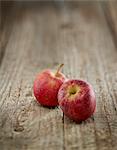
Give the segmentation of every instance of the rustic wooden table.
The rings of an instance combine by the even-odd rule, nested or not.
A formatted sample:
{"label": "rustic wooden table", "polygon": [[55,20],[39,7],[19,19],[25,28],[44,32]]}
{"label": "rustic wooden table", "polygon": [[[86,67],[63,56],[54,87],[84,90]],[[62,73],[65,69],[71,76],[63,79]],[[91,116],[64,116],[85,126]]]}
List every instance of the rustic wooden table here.
{"label": "rustic wooden table", "polygon": [[[2,3],[1,10],[2,8],[0,38],[0,150],[117,150],[117,2],[67,2],[63,3],[58,2],[30,3],[22,3],[18,2],[13,4],[9,3]],[[80,78],[89,81],[93,86],[95,90],[97,102],[97,110],[93,117],[84,122],[77,124],[71,121],[63,115],[59,108],[51,109],[45,108],[37,104],[32,92],[32,87],[35,76],[38,72],[45,68],[56,68],[61,63],[65,64],[63,71],[66,76],[72,78]]]}

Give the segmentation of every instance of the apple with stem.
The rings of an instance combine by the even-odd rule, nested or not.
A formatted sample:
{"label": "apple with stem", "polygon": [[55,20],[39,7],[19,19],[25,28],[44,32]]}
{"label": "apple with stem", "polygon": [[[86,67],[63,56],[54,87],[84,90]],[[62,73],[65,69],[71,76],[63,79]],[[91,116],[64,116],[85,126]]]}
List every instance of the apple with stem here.
{"label": "apple with stem", "polygon": [[57,97],[58,91],[61,85],[62,85],[66,78],[65,78],[64,74],[60,72],[60,71],[64,64],[61,64],[58,68],[56,72],[51,71],[53,70],[47,69],[38,74],[34,82],[33,91],[34,91],[34,95],[36,98],[36,99],[41,105],[49,107],[54,107],[58,105],[58,99]]}
{"label": "apple with stem", "polygon": [[77,122],[80,122],[85,120],[91,116],[94,113],[96,105],[96,101],[95,94],[91,85],[85,81],[81,80],[69,80],[65,82],[64,82],[60,88],[58,94],[58,100],[60,107],[66,116],[73,120]]}

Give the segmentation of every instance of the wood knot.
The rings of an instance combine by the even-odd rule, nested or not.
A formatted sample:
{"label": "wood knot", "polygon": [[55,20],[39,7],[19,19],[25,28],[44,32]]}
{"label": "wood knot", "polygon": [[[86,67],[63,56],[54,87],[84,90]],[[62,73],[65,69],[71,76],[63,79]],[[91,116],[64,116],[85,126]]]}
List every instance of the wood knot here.
{"label": "wood knot", "polygon": [[17,132],[22,132],[24,129],[25,128],[21,125],[20,124],[18,119],[17,119],[15,124],[14,125],[14,131]]}
{"label": "wood knot", "polygon": [[14,131],[17,132],[22,132],[24,129],[24,127],[20,125],[17,125],[14,127]]}

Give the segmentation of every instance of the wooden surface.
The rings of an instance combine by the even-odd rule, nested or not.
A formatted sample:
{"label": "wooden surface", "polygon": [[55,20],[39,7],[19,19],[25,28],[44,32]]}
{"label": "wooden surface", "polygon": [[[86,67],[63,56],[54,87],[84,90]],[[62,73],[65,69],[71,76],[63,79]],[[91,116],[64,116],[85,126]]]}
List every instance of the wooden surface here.
{"label": "wooden surface", "polygon": [[105,10],[105,14],[107,19],[107,21],[110,27],[112,33],[114,37],[115,42],[116,44],[117,36],[117,2],[116,1],[112,2],[110,1],[105,5],[105,9],[103,10]]}
{"label": "wooden surface", "polygon": [[[110,3],[86,2],[46,3],[38,3],[18,3],[13,6],[2,4],[2,8],[11,7],[10,11],[6,13],[3,18],[3,26],[0,39],[0,150],[117,150],[117,43],[117,19],[117,3],[115,2]],[[66,118],[58,108],[52,109],[45,108],[36,103],[35,99],[32,92],[32,88],[35,75],[43,69],[48,68],[56,69],[61,62],[65,64],[63,71],[66,76],[72,78],[80,78],[89,81],[93,86],[96,94],[97,104],[96,112],[93,117],[84,122],[77,124]]]}

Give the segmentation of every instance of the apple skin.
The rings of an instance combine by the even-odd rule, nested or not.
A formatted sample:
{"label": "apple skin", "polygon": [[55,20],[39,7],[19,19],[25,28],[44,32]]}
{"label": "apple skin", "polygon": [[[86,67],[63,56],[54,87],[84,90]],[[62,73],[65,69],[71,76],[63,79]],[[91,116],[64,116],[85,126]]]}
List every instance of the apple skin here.
{"label": "apple skin", "polygon": [[[96,106],[96,101],[95,94],[93,90],[91,85],[85,81],[81,80],[69,80],[65,82],[64,82],[60,88],[58,94],[58,100],[60,107],[66,116],[75,121],[75,122],[79,122],[83,121],[87,119],[94,113]],[[70,90],[74,90],[73,89],[72,87],[76,87],[76,93],[72,92],[74,93],[70,94]]]}
{"label": "apple skin", "polygon": [[33,91],[34,91],[34,95],[36,98],[36,99],[41,105],[49,107],[54,107],[58,105],[58,99],[57,97],[58,91],[61,85],[62,85],[66,78],[65,78],[64,74],[63,74],[59,72],[57,76],[55,76],[53,72],[49,69],[47,69],[43,71],[39,74],[37,76],[34,82]]}

